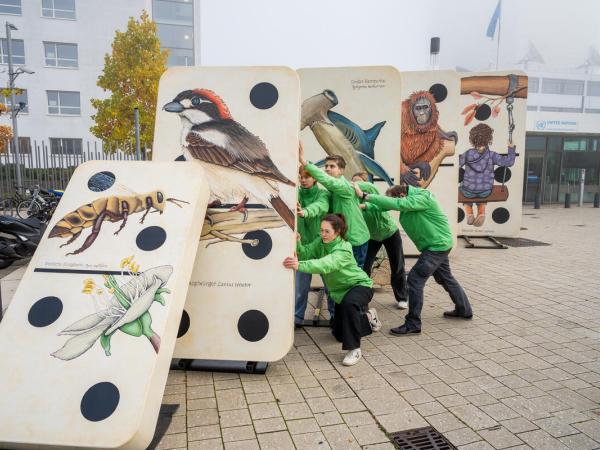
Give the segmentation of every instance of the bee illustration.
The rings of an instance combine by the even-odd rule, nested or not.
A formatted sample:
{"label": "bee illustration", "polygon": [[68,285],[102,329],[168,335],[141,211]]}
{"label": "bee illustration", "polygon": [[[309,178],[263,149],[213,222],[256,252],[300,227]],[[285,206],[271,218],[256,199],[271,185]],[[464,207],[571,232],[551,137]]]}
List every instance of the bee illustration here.
{"label": "bee illustration", "polygon": [[79,254],[91,246],[99,234],[104,221],[114,222],[123,221],[114,235],[118,234],[125,226],[130,215],[144,211],[139,223],[143,223],[148,213],[153,209],[162,214],[168,201],[181,208],[180,203],[190,204],[189,202],[172,198],[166,198],[162,191],[158,190],[145,194],[126,196],[114,196],[98,198],[92,202],[82,206],[66,215],[54,225],[49,234],[49,238],[58,237],[65,238],[69,237],[68,241],[60,246],[61,248],[74,242],[81,234],[85,228],[92,228],[91,234],[86,239],[81,247],[67,255]]}

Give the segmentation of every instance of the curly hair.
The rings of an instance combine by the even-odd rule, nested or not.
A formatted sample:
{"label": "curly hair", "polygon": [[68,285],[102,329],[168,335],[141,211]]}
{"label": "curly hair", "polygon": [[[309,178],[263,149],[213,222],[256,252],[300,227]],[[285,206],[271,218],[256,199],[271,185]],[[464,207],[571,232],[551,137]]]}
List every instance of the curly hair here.
{"label": "curly hair", "polygon": [[470,130],[469,137],[470,142],[475,148],[488,146],[492,143],[493,139],[493,129],[485,124],[479,124]]}

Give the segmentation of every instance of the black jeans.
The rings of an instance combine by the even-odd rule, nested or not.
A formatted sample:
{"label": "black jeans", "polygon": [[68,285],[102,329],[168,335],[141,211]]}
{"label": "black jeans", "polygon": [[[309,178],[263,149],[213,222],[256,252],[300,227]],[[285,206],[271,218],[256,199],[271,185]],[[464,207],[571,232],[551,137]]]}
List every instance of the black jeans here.
{"label": "black jeans", "polygon": [[342,345],[342,350],[352,350],[360,348],[360,338],[372,334],[371,326],[367,316],[368,304],[371,300],[373,296],[373,289],[361,285],[353,287],[350,291],[348,291],[340,303],[335,303],[335,312],[332,327],[332,334]]}
{"label": "black jeans", "polygon": [[435,281],[443,287],[449,294],[455,306],[456,311],[460,314],[467,316],[472,314],[471,306],[464,291],[458,282],[453,276],[451,272],[448,257],[448,251],[442,252],[434,252],[425,250],[421,254],[408,275],[409,310],[405,318],[407,328],[411,330],[421,330],[421,312],[423,305],[423,293],[425,284],[429,277],[433,275]]}
{"label": "black jeans", "polygon": [[364,267],[365,272],[371,277],[372,266],[378,252],[382,245],[385,247],[390,266],[391,274],[390,281],[396,301],[408,301],[406,278],[404,256],[401,236],[398,229],[393,235],[382,241],[369,240],[367,255]]}

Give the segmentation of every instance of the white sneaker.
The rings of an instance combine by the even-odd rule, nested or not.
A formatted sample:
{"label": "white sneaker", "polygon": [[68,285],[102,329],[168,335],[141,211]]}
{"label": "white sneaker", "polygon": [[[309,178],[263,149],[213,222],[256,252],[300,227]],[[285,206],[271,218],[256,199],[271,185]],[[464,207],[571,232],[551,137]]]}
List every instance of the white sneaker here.
{"label": "white sneaker", "polygon": [[360,348],[348,351],[342,362],[343,366],[350,366],[354,365],[360,360],[362,356],[361,350]]}
{"label": "white sneaker", "polygon": [[380,330],[382,327],[382,323],[379,319],[377,313],[375,309],[369,309],[368,312],[370,316],[370,323],[372,330],[372,331],[376,332]]}
{"label": "white sneaker", "polygon": [[398,301],[397,306],[398,309],[407,309],[408,307],[408,302],[406,301]]}

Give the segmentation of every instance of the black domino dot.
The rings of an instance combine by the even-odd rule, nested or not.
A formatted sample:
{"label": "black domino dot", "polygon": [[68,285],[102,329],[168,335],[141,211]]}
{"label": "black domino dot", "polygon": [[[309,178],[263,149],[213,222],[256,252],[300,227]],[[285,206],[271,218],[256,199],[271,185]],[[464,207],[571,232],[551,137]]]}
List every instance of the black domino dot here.
{"label": "black domino dot", "polygon": [[180,155],[174,160],[177,161],[186,161],[186,159],[184,155]]}
{"label": "black domino dot", "polygon": [[460,168],[459,171],[459,183],[463,183],[462,182],[464,178],[464,174],[465,172],[464,168]]}
{"label": "black domino dot", "polygon": [[269,234],[263,230],[258,230],[247,233],[244,237],[244,239],[256,240],[258,242],[254,247],[250,244],[242,244],[242,249],[245,255],[251,259],[257,260],[261,259],[265,257],[271,252],[272,248],[272,240]]}
{"label": "black domino dot", "polygon": [[510,216],[510,215],[509,211],[505,208],[500,207],[494,210],[492,214],[492,219],[495,223],[499,224],[503,224],[507,222],[509,220]]}
{"label": "black domino dot", "polygon": [[166,240],[166,231],[162,227],[156,226],[150,226],[139,232],[136,238],[136,243],[138,247],[142,250],[147,251],[152,251],[157,249],[163,245]]}
{"label": "black domino dot", "polygon": [[120,396],[119,389],[113,383],[107,382],[101,382],[94,385],[88,389],[81,400],[80,409],[83,416],[88,420],[94,422],[101,421],[111,416],[114,412],[119,404]]}
{"label": "black domino dot", "polygon": [[241,315],[238,321],[238,330],[241,336],[246,340],[252,342],[256,342],[264,338],[268,332],[269,328],[269,322],[266,316],[261,311],[255,310],[248,310]]}
{"label": "black domino dot", "polygon": [[188,313],[184,310],[181,318],[178,331],[177,338],[179,338],[185,335],[189,329],[190,327],[190,317]]}
{"label": "black domino dot", "polygon": [[31,306],[28,315],[28,320],[30,324],[36,327],[45,327],[55,322],[60,316],[63,310],[63,306],[62,302],[59,298],[52,296],[48,296],[39,300]]}
{"label": "black domino dot", "polygon": [[480,121],[484,121],[488,119],[490,116],[492,111],[491,110],[490,106],[486,104],[482,104],[477,107],[475,115],[475,118]]}
{"label": "black domino dot", "polygon": [[495,181],[499,183],[508,182],[511,178],[511,174],[512,176],[511,170],[507,167],[499,167],[495,169],[494,175]]}
{"label": "black domino dot", "polygon": [[444,84],[436,83],[429,88],[429,91],[433,96],[437,104],[438,103],[442,102],[447,98],[448,92],[448,91]]}
{"label": "black domino dot", "polygon": [[456,222],[460,223],[464,220],[465,214],[462,208],[458,207],[458,221]]}
{"label": "black domino dot", "polygon": [[114,184],[116,177],[112,172],[107,171],[103,171],[97,173],[90,177],[88,181],[88,187],[91,191],[96,192],[101,192],[106,190],[110,188]]}
{"label": "black domino dot", "polygon": [[267,82],[262,82],[257,84],[251,89],[250,94],[250,101],[256,108],[264,110],[269,109],[277,103],[278,99],[278,91],[276,87],[272,84]]}

